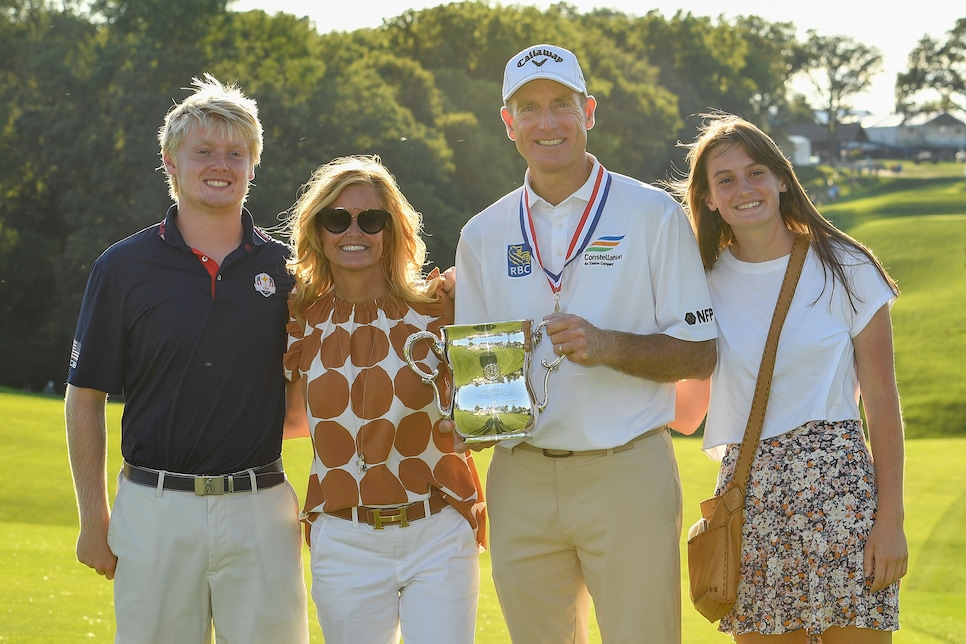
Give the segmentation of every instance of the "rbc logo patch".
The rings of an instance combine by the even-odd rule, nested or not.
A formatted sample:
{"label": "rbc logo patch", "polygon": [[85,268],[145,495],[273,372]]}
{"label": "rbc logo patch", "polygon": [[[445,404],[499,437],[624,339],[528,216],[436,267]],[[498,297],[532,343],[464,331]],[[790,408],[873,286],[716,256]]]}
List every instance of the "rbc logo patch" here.
{"label": "rbc logo patch", "polygon": [[530,248],[526,243],[521,244],[512,244],[507,246],[507,272],[509,278],[524,277],[530,275],[532,271],[532,252]]}

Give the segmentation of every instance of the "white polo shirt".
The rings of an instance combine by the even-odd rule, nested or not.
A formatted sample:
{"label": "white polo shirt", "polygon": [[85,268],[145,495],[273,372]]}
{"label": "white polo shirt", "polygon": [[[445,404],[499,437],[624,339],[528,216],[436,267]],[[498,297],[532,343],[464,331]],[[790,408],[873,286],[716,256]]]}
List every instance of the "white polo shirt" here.
{"label": "white polo shirt", "polygon": [[[579,315],[597,327],[644,335],[659,333],[690,342],[714,339],[717,335],[706,279],[693,233],[682,209],[666,192],[623,175],[613,174],[598,187],[607,197],[596,221],[592,212],[585,227],[586,245],[561,272],[560,311]],[[528,319],[536,323],[554,311],[554,294],[521,223],[522,197],[525,191],[535,230],[535,239],[545,266],[558,274],[582,214],[591,201],[601,167],[595,158],[590,178],[579,190],[555,207],[532,192],[527,182],[471,219],[462,230],[456,257],[457,277],[456,324]],[[569,450],[604,449],[621,445],[642,433],[671,421],[674,416],[674,385],[634,377],[606,367],[584,367],[565,359],[550,379],[549,405],[539,418],[529,442],[536,447]],[[540,399],[544,370],[539,361],[556,359],[551,344],[545,340],[534,349],[530,378]]]}

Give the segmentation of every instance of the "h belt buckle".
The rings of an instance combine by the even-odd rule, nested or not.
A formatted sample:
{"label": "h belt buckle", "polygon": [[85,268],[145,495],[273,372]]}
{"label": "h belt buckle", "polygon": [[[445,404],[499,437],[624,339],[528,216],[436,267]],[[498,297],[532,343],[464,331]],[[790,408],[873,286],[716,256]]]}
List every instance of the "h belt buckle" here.
{"label": "h belt buckle", "polygon": [[407,527],[409,524],[407,516],[407,506],[398,507],[398,514],[383,516],[380,509],[371,509],[373,516],[375,530],[383,530],[383,523],[399,523],[401,527]]}
{"label": "h belt buckle", "polygon": [[[213,476],[209,477],[203,476],[198,476],[194,477],[194,490],[195,494],[200,496],[215,495],[221,495],[234,492],[234,477],[230,475],[226,476]],[[226,490],[226,478],[228,484]]]}

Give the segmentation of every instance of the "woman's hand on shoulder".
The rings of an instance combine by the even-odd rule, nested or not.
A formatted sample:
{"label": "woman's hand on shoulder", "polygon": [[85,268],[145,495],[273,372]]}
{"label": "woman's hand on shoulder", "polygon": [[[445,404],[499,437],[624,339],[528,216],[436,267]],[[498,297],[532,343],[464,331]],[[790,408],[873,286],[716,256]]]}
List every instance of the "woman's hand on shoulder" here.
{"label": "woman's hand on shoulder", "polygon": [[439,291],[451,300],[455,301],[456,291],[456,270],[454,266],[447,269],[441,274],[440,279]]}

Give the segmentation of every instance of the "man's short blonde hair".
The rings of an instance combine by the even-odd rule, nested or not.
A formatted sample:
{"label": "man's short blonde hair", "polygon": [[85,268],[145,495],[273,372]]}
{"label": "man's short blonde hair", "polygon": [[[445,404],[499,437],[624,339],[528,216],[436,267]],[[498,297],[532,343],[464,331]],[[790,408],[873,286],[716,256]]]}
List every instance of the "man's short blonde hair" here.
{"label": "man's short blonde hair", "polygon": [[[226,86],[210,74],[206,73],[203,79],[193,78],[194,93],[169,109],[158,135],[162,157],[176,155],[189,130],[196,124],[210,130],[222,130],[228,137],[244,139],[248,145],[252,163],[251,172],[259,164],[263,146],[263,129],[258,117],[257,101],[248,97],[234,84]],[[168,173],[169,195],[177,202],[178,198],[177,178]]]}

